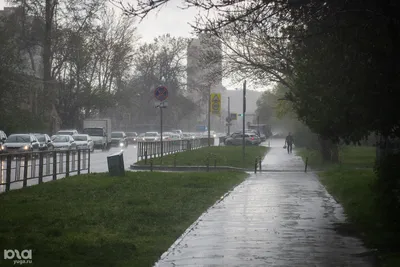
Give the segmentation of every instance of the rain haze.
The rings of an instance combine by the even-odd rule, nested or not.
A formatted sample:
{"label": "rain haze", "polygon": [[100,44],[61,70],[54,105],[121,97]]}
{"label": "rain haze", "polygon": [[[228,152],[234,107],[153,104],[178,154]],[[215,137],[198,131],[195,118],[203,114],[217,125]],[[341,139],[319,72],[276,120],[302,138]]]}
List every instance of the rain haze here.
{"label": "rain haze", "polygon": [[[0,266],[75,266],[249,266],[400,267],[400,208],[398,174],[400,170],[400,116],[396,94],[399,85],[400,55],[395,48],[400,46],[398,12],[400,3],[371,0],[362,4],[355,0],[328,2],[313,0],[222,1],[182,0],[135,1],[131,0],[0,0],[0,211]],[[191,24],[202,30],[195,32]],[[185,8],[189,3],[197,7]]]}

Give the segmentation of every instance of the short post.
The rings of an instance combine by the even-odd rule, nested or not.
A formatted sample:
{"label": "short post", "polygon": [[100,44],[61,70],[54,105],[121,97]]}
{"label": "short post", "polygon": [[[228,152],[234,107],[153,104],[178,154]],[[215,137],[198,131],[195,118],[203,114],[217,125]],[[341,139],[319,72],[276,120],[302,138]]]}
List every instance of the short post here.
{"label": "short post", "polygon": [[69,149],[66,153],[66,177],[69,177],[70,161],[70,153]]}
{"label": "short post", "polygon": [[255,162],[254,169],[254,173],[257,173],[257,168],[258,160],[256,157]]}
{"label": "short post", "polygon": [[144,153],[145,160],[145,164],[147,164],[147,159],[148,155],[147,154],[147,150],[145,150]]}
{"label": "short post", "polygon": [[177,154],[174,154],[174,167],[176,167],[176,160]]}
{"label": "short post", "polygon": [[24,157],[24,175],[23,173],[24,178],[23,183],[23,187],[26,187],[27,186],[27,182],[28,168],[28,154],[25,154]]}
{"label": "short post", "polygon": [[90,152],[86,154],[88,154],[88,169],[87,173],[90,173],[90,167],[91,167],[90,163],[91,159],[91,155],[90,151],[87,152]]}
{"label": "short post", "polygon": [[209,156],[207,156],[206,161],[207,172],[209,172]]}
{"label": "short post", "polygon": [[306,157],[305,168],[305,172],[307,172],[308,162],[308,157]]}
{"label": "short post", "polygon": [[11,181],[11,171],[12,157],[11,155],[7,155],[6,170],[6,186],[5,190],[6,192],[10,191]]}
{"label": "short post", "polygon": [[216,169],[217,164],[217,160],[215,154],[214,156],[214,168]]}
{"label": "short post", "polygon": [[38,184],[39,184],[43,183],[43,153],[40,153],[39,156],[39,173]]}
{"label": "short post", "polygon": [[263,170],[262,169],[262,163],[261,165],[262,161],[262,157],[260,155],[259,160],[259,171]]}
{"label": "short post", "polygon": [[152,173],[153,169],[153,158],[151,158],[150,161],[150,170]]}

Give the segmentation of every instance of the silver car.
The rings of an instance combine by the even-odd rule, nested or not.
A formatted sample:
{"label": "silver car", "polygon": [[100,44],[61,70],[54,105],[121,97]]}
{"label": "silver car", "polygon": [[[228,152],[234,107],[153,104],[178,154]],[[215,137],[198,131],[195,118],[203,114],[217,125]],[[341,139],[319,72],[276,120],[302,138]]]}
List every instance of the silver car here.
{"label": "silver car", "polygon": [[94,150],[94,143],[90,136],[87,134],[79,134],[77,135],[73,135],[72,137],[74,138],[76,145],[78,149],[90,149],[91,152],[95,151]]}
{"label": "silver car", "polygon": [[[241,133],[235,133],[230,136],[231,137],[226,138],[225,143],[227,145],[242,145],[243,143],[243,134]],[[260,138],[255,134],[249,133],[245,133],[245,144],[248,145],[259,145],[261,142]]]}
{"label": "silver car", "polygon": [[1,151],[10,153],[15,152],[26,152],[39,151],[39,148],[40,144],[36,137],[34,135],[30,134],[11,134],[7,139],[1,147]]}
{"label": "silver car", "polygon": [[77,146],[75,142],[75,141],[71,135],[55,135],[52,137],[53,145],[55,150],[76,150]]}

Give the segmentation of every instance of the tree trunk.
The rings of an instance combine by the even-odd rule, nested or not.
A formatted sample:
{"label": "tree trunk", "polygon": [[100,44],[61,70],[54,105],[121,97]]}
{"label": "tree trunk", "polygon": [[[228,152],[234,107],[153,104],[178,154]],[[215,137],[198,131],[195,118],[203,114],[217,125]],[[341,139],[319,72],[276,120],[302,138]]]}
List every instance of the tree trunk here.
{"label": "tree trunk", "polygon": [[327,138],[320,136],[319,139],[320,147],[320,151],[322,158],[323,162],[330,162],[331,160],[330,142]]}

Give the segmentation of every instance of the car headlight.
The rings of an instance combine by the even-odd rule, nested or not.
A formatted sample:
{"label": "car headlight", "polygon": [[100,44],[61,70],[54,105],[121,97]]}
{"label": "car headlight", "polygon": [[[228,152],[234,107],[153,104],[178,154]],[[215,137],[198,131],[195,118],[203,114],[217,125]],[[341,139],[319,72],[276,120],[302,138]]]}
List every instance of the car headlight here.
{"label": "car headlight", "polygon": [[120,142],[119,146],[122,147],[124,146],[123,142]]}
{"label": "car headlight", "polygon": [[23,147],[23,150],[29,150],[30,148],[31,147],[27,145]]}

